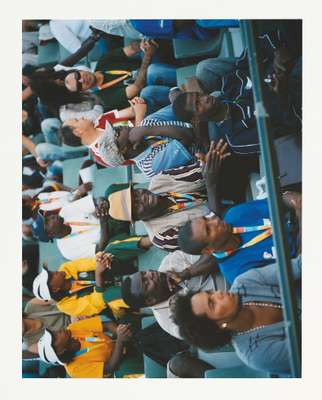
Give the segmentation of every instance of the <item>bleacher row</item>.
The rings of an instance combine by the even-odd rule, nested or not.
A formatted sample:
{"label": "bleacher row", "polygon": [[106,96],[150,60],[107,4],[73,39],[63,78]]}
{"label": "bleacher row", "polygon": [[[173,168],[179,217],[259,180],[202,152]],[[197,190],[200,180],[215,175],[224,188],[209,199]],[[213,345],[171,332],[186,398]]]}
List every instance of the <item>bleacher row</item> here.
{"label": "bleacher row", "polygon": [[[240,55],[244,46],[240,28],[223,28],[218,39],[205,41],[173,39],[174,55],[176,59],[199,57],[205,58],[214,57],[236,57]],[[199,359],[203,360],[216,367],[216,369],[206,371],[205,378],[235,378],[248,377],[253,378],[268,377],[268,374],[248,368],[240,361],[230,345],[211,353],[204,352],[199,349],[193,349]],[[95,179],[93,183],[93,197],[103,196],[106,189],[112,183],[125,183],[132,181],[136,186],[147,187],[148,181],[140,171],[134,166],[98,169],[95,174]],[[123,376],[127,374],[137,374],[144,373],[146,378],[167,378],[167,369],[144,355],[143,366],[141,360],[127,360],[126,365],[122,365],[116,376]],[[46,261],[50,270],[57,270],[65,260],[61,255],[55,243],[49,243],[39,242],[39,267]],[[65,49],[56,42],[52,42],[45,46],[39,46],[39,65],[55,64],[69,55]],[[88,157],[82,157],[63,161],[63,184],[70,187],[78,187],[78,173],[81,166]],[[138,270],[143,271],[149,269],[158,269],[161,261],[167,253],[154,247],[149,251],[138,257]],[[23,360],[24,377],[37,376],[33,373],[27,371],[38,369],[38,376],[44,375],[48,365],[38,360]],[[177,68],[177,86],[184,84],[186,78],[194,76],[197,64]],[[259,174],[251,174],[247,199],[255,198],[258,190],[254,183],[259,179]],[[93,69],[96,63],[94,48],[82,62]],[[133,231],[137,234],[146,234],[143,223],[138,221],[133,227]],[[142,327],[146,327],[154,321],[154,316],[143,318]],[[215,138],[214,124],[209,122],[208,129],[210,139]],[[113,289],[121,291],[119,285]]]}

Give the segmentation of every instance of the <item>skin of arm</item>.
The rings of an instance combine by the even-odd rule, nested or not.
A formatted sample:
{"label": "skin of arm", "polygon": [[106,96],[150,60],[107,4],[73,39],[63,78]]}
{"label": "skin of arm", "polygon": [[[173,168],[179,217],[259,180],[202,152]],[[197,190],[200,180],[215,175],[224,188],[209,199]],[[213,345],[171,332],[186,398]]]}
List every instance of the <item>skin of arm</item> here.
{"label": "skin of arm", "polygon": [[207,275],[211,272],[218,270],[218,265],[216,259],[211,255],[201,255],[198,261],[191,265],[187,268],[180,272],[168,271],[167,274],[167,278],[169,287],[173,290],[175,290],[177,285],[181,282],[185,280],[190,279],[193,277],[203,275]]}
{"label": "skin of arm", "polygon": [[22,145],[35,157],[37,162],[42,168],[46,168],[48,165],[48,163],[46,161],[42,160],[39,158],[37,153],[36,152],[36,147],[34,143],[26,136],[23,133],[22,136]]}
{"label": "skin of arm", "polygon": [[142,61],[137,77],[134,83],[126,87],[126,94],[128,98],[129,99],[130,99],[136,96],[144,87],[146,83],[146,76],[148,67],[151,62],[152,57],[155,50],[156,46],[152,45],[145,51]]}
{"label": "skin of arm", "polygon": [[196,77],[189,77],[188,79],[187,77],[184,87],[185,91],[190,92],[198,92],[203,94],[206,93],[202,85]]}
{"label": "skin of arm", "polygon": [[123,350],[125,343],[126,342],[130,339],[132,335],[131,332],[129,325],[127,325],[119,324],[116,330],[117,337],[114,350],[110,359],[108,362],[104,364],[104,376],[109,375],[117,369],[122,358],[123,354]]}
{"label": "skin of arm", "polygon": [[62,65],[68,67],[70,67],[74,65],[84,57],[88,54],[88,53],[94,46],[97,40],[101,37],[100,33],[97,31],[94,33],[87,39],[83,42],[81,47],[73,54],[68,57],[60,63]]}
{"label": "skin of arm", "polygon": [[96,210],[96,214],[99,219],[100,223],[100,240],[98,244],[96,246],[96,251],[103,251],[106,246],[108,243],[109,239],[108,220],[109,216],[108,212],[109,208],[108,204],[105,199],[101,198],[98,202],[98,206]]}
{"label": "skin of arm", "polygon": [[31,97],[33,93],[31,87],[29,86],[25,88],[22,92],[22,102],[26,101],[29,97]]}
{"label": "skin of arm", "polygon": [[225,158],[232,154],[227,152],[227,144],[221,138],[217,144],[212,141],[210,146],[209,151],[206,156],[200,158],[200,154],[196,155],[204,164],[203,175],[205,179],[206,183],[207,192],[208,198],[208,207],[210,210],[218,215],[222,215],[223,209],[221,202],[221,195],[218,190],[218,178],[221,165]]}
{"label": "skin of arm", "polygon": [[184,128],[168,126],[163,127],[136,127],[131,130],[129,138],[131,142],[135,145],[141,142],[145,136],[161,136],[170,137],[182,141],[184,145],[189,145],[192,141],[193,130],[190,128]]}

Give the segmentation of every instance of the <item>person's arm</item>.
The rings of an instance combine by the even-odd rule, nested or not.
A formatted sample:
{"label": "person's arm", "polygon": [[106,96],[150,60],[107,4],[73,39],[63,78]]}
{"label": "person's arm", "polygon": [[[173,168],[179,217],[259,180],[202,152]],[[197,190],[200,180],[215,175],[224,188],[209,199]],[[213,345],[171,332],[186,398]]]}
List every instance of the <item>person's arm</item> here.
{"label": "person's arm", "polygon": [[104,364],[104,376],[107,376],[112,374],[118,367],[123,356],[123,350],[126,342],[129,341],[132,335],[129,325],[125,325],[121,324],[117,327],[117,337],[114,349],[111,357],[109,361]]}
{"label": "person's arm", "polygon": [[94,31],[91,36],[83,42],[81,47],[74,53],[61,62],[59,63],[62,65],[68,67],[70,67],[74,65],[84,57],[88,54],[88,53],[94,46],[96,42],[100,39],[101,35],[97,30],[94,34]]}
{"label": "person's arm", "polygon": [[129,119],[129,120],[134,118],[135,117],[135,113],[132,107],[128,107],[118,111],[117,119],[118,118],[123,119]]}
{"label": "person's arm", "polygon": [[221,202],[221,195],[218,189],[218,178],[222,163],[226,157],[230,156],[231,153],[227,152],[227,144],[221,138],[216,145],[214,141],[212,141],[207,155],[198,155],[201,160],[204,164],[203,175],[205,179],[207,191],[208,199],[208,209],[218,215],[222,215],[223,210]]}
{"label": "person's arm", "polygon": [[104,250],[108,243],[109,239],[108,219],[109,217],[109,207],[108,203],[105,199],[101,198],[103,199],[99,199],[98,207],[96,209],[96,214],[99,219],[100,223],[100,239],[97,245],[96,246],[96,252]]}
{"label": "person's arm", "polygon": [[196,276],[204,275],[208,275],[210,272],[214,272],[218,268],[218,264],[215,258],[211,255],[201,255],[199,259],[193,264],[186,268],[181,272],[167,271],[167,278],[170,288],[174,288],[181,282],[185,280],[190,279]]}
{"label": "person's arm", "polygon": [[46,161],[40,159],[36,151],[36,146],[28,137],[23,134],[22,135],[22,144],[35,158],[40,167],[45,168],[49,165],[48,164]]}
{"label": "person's arm", "polygon": [[33,92],[30,86],[27,86],[22,92],[22,102],[26,101],[27,99],[33,95]]}
{"label": "person's arm", "polygon": [[199,80],[195,77],[190,77],[186,79],[184,86],[185,91],[188,92],[199,92],[197,93],[205,94],[206,92],[202,86],[202,85]]}
{"label": "person's arm", "polygon": [[133,84],[130,85],[126,87],[126,94],[128,99],[130,99],[136,96],[143,89],[146,84],[146,78],[148,66],[150,65],[153,54],[156,48],[156,46],[152,43],[151,43],[145,52],[142,61],[138,74]]}
{"label": "person's arm", "polygon": [[146,104],[144,99],[139,97],[132,98],[134,99],[129,100],[129,102],[131,106],[132,112],[134,112],[135,118],[135,126],[138,127],[143,120],[145,116],[147,109],[147,104]]}
{"label": "person's arm", "polygon": [[129,138],[131,143],[135,145],[141,143],[145,136],[163,136],[168,137],[182,141],[183,143],[187,145],[191,144],[193,136],[193,130],[190,128],[185,128],[172,126],[168,126],[154,127],[145,126],[143,127],[136,127],[131,130]]}
{"label": "person's arm", "polygon": [[100,290],[104,290],[105,287],[104,274],[106,270],[111,268],[112,264],[112,258],[113,256],[109,253],[105,253],[99,252],[96,256],[95,280],[96,282],[96,289]]}

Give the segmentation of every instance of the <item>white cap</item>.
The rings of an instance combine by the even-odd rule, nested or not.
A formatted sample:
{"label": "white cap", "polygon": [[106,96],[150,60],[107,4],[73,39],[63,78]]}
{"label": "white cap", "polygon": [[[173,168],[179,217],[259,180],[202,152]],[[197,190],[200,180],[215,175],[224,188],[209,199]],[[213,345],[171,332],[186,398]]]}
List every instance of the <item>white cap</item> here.
{"label": "white cap", "polygon": [[33,284],[33,292],[35,296],[39,299],[44,300],[51,300],[51,297],[48,285],[48,271],[44,268],[39,275],[34,279]]}
{"label": "white cap", "polygon": [[52,334],[47,330],[46,329],[44,334],[40,339],[38,343],[38,351],[40,359],[45,362],[50,364],[59,365],[65,365],[59,359],[52,345]]}

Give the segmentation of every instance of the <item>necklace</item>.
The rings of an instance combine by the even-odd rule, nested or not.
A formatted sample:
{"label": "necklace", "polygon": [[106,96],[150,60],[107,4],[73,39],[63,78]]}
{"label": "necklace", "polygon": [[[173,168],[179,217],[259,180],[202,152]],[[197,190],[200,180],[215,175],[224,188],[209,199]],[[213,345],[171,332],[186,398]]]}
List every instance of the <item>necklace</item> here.
{"label": "necklace", "polygon": [[[268,303],[258,302],[249,302],[242,304],[245,306],[251,306],[268,307],[277,309],[281,309],[283,308],[281,304]],[[263,328],[268,325],[260,325],[260,326],[244,331],[236,333],[235,335],[238,336],[252,332],[259,330]]]}

